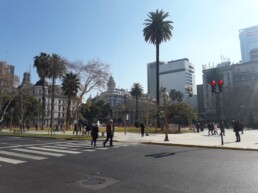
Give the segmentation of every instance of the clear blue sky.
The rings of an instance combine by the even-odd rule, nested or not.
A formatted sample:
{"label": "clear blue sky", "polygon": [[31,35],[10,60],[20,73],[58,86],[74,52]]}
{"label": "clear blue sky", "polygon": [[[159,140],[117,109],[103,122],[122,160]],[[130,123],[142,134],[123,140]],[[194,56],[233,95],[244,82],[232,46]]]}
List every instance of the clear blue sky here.
{"label": "clear blue sky", "polygon": [[155,46],[144,41],[143,35],[144,21],[147,17],[148,12],[162,9],[170,14],[169,20],[174,22],[173,38],[168,42],[162,43],[160,50],[160,61],[166,61],[187,58],[196,66],[196,84],[202,84],[202,65],[210,63],[219,64],[222,55],[228,58],[233,62],[237,62],[241,59],[239,37],[239,29],[252,26],[258,25],[258,0],[252,0],[0,0],[0,23],[1,27],[0,38],[0,59],[15,66],[15,74],[19,76],[21,80],[24,72],[29,70],[31,64],[32,84],[37,81],[38,77],[33,66],[33,58],[41,52],[56,53],[70,61],[79,60],[86,62],[92,59],[98,59],[111,65],[111,72],[119,88],[130,89],[135,82],[142,84],[146,93],[147,89],[147,63],[155,61]]}

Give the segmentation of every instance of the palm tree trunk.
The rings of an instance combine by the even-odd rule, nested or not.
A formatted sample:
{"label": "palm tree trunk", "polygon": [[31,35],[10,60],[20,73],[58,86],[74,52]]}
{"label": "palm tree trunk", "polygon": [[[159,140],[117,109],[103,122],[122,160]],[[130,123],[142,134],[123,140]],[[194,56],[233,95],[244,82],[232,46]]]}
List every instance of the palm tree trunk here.
{"label": "palm tree trunk", "polygon": [[138,121],[138,96],[136,96],[136,121]]}
{"label": "palm tree trunk", "polygon": [[156,108],[157,118],[157,127],[160,127],[159,109],[159,106],[160,102],[159,104],[160,99],[159,94],[159,43],[156,43],[156,98],[157,102],[156,100],[157,104]]}
{"label": "palm tree trunk", "polygon": [[156,96],[157,104],[159,107],[159,43],[157,43],[156,46]]}
{"label": "palm tree trunk", "polygon": [[70,111],[71,100],[72,99],[68,98],[67,105],[67,110],[66,125],[66,129],[69,129],[70,127],[70,122],[71,118]]}
{"label": "palm tree trunk", "polygon": [[54,101],[55,87],[55,79],[53,76],[52,80],[52,84],[51,95],[51,117],[50,122],[51,130],[51,134],[52,136],[53,129],[53,125],[54,111]]}
{"label": "palm tree trunk", "polygon": [[43,78],[42,81],[43,81],[42,86],[42,118],[41,122],[42,121],[41,125],[41,129],[42,131],[44,126],[45,112],[45,106],[46,102],[45,93],[45,78]]}

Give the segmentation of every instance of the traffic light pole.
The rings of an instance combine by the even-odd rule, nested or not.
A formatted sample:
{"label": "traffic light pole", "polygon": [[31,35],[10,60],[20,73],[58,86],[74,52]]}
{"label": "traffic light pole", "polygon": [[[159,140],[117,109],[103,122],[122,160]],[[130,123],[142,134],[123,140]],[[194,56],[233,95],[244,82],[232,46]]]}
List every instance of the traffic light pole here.
{"label": "traffic light pole", "polygon": [[220,98],[219,93],[222,92],[223,81],[222,80],[218,80],[219,91],[216,90],[216,83],[214,80],[210,82],[211,88],[213,93],[215,93],[216,110],[217,120],[218,124],[219,123],[221,131],[220,133],[221,137],[221,145],[225,145],[224,144],[222,129],[221,114],[220,103]]}
{"label": "traffic light pole", "polygon": [[224,145],[224,143],[222,130],[221,126],[222,128],[221,116],[220,101],[219,93],[221,92],[216,92],[218,100],[217,99],[218,105],[218,111],[217,116],[218,118],[221,131],[220,133],[221,139],[221,145]]}

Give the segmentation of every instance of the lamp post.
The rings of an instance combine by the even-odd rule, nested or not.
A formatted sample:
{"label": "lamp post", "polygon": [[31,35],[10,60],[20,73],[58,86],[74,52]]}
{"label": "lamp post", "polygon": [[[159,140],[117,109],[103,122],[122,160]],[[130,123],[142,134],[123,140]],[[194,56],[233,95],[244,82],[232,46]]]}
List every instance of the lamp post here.
{"label": "lamp post", "polygon": [[150,96],[148,95],[146,96],[147,102],[147,107],[146,111],[147,109],[146,116],[146,125],[147,127],[146,136],[149,136],[149,102]]}
{"label": "lamp post", "polygon": [[[187,95],[188,102],[189,108],[191,107],[190,102],[190,97],[192,97],[192,86],[188,85],[186,85],[185,88]],[[191,126],[191,122],[190,118],[188,118],[188,122],[190,129],[192,129]]]}
{"label": "lamp post", "polygon": [[162,90],[162,94],[164,105],[164,119],[165,133],[165,137],[164,141],[169,141],[168,136],[168,130],[167,115],[167,104],[169,95],[166,91],[166,88],[163,88]]}

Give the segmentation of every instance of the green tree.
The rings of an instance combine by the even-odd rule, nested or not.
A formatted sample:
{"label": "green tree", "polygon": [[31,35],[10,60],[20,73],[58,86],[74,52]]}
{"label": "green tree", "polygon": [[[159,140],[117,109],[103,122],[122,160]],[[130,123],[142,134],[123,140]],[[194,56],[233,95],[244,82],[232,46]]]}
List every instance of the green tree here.
{"label": "green tree", "polygon": [[60,56],[56,54],[52,54],[50,58],[50,63],[48,77],[52,79],[51,98],[51,117],[50,122],[51,130],[51,134],[52,136],[53,128],[53,121],[54,113],[53,115],[54,109],[54,103],[55,89],[55,85],[56,79],[61,78],[63,77],[66,71],[66,64],[67,64],[66,60],[60,57]]}
{"label": "green tree", "polygon": [[76,74],[75,74],[71,72],[65,75],[62,80],[62,87],[63,93],[67,98],[67,105],[66,122],[66,130],[71,124],[71,113],[70,109],[71,107],[71,103],[72,99],[75,99],[77,95],[80,85],[80,81]]}
{"label": "green tree", "polygon": [[195,111],[187,104],[183,102],[178,102],[180,103],[172,103],[168,108],[168,115],[170,122],[173,122],[177,124],[187,124],[188,122],[188,120],[197,120],[197,115]]}
{"label": "green tree", "polygon": [[174,90],[176,89],[171,89],[170,94],[169,92],[169,96],[174,103],[174,101],[181,102],[182,102],[183,98],[183,93],[179,91]]}
{"label": "green tree", "polygon": [[143,90],[142,85],[138,83],[134,83],[132,87],[130,92],[133,97],[135,98],[136,102],[136,121],[138,121],[138,102],[139,96],[140,98],[143,94]]}
{"label": "green tree", "polygon": [[34,59],[34,67],[36,67],[37,73],[40,79],[41,84],[42,88],[42,118],[41,116],[42,122],[41,128],[42,130],[44,126],[45,110],[46,103],[45,90],[45,80],[48,76],[49,74],[49,70],[51,62],[51,58],[50,55],[45,53],[41,52],[39,56],[35,56]]}
{"label": "green tree", "polygon": [[90,122],[95,122],[99,121],[102,123],[104,123],[108,121],[108,118],[109,116],[112,112],[111,108],[109,104],[104,104],[106,103],[102,100],[95,100],[93,99],[91,104],[90,106],[87,104],[83,104],[81,109],[81,113],[83,116],[83,118]]}
{"label": "green tree", "polygon": [[143,30],[143,34],[146,42],[153,43],[156,47],[156,93],[157,105],[159,105],[159,47],[161,43],[161,42],[170,40],[171,36],[172,38],[172,33],[173,27],[171,24],[174,22],[165,20],[169,15],[169,13],[165,13],[162,9],[161,11],[157,10],[155,11],[157,12],[149,12],[148,16],[149,18],[145,20],[145,24],[144,22],[145,27]]}

